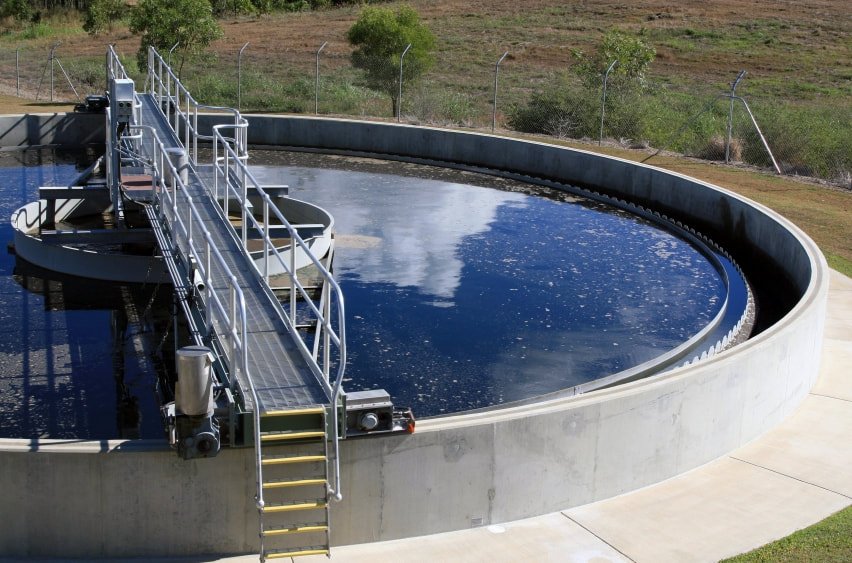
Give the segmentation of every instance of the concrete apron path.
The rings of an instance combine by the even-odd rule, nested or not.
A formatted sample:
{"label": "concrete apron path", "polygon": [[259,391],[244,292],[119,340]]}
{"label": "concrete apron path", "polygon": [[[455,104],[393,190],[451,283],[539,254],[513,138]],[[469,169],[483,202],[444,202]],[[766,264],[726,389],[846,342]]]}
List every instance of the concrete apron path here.
{"label": "concrete apron path", "polygon": [[[852,309],[852,280],[832,270],[820,375],[813,389],[794,414],[776,428],[751,443],[701,467],[652,486],[603,501],[552,514],[499,525],[408,539],[334,548],[332,560],[343,563],[365,563],[380,560],[415,562],[456,561],[472,562],[519,561],[586,562],[631,561],[652,563],[716,561],[760,546],[808,526],[852,503]],[[327,560],[323,558],[299,558],[305,563]]]}

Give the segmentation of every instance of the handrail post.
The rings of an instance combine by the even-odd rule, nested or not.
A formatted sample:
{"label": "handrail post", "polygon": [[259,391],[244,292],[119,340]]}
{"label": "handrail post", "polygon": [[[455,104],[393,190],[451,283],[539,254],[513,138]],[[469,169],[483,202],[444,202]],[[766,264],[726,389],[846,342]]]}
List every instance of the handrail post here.
{"label": "handrail post", "polygon": [[502,61],[506,58],[510,51],[506,51],[499,59],[495,64],[494,87],[493,105],[492,118],[492,133],[494,133],[496,129],[497,99],[498,89],[498,84],[499,66]]}
{"label": "handrail post", "polygon": [[293,326],[295,327],[296,323],[296,306],[297,302],[296,295],[296,282],[297,280],[295,264],[296,247],[296,240],[297,233],[291,224],[289,229],[291,242],[290,247],[290,319]]}
{"label": "handrail post", "polygon": [[229,214],[230,188],[229,167],[229,158],[230,160],[229,152],[225,144],[224,164],[223,175],[224,187],[223,191],[224,205],[225,216],[227,217]]}
{"label": "handrail post", "polygon": [[330,284],[323,284],[323,291],[326,295],[325,296],[323,315],[323,371],[326,381],[330,381],[330,352],[331,340],[330,336],[331,326],[331,305]]}
{"label": "handrail post", "polygon": [[162,112],[163,88],[164,84],[163,83],[162,70],[163,62],[161,58],[157,56],[156,60],[157,68],[156,78],[157,82],[157,101],[159,106]]}
{"label": "handrail post", "polygon": [[189,120],[191,109],[191,99],[187,94],[186,103],[186,112],[184,115],[185,139],[185,149],[188,153],[190,150],[190,120]]}
{"label": "handrail post", "polygon": [[218,145],[219,147],[217,132],[214,128],[213,149],[213,157],[212,161],[213,169],[213,178],[214,198],[218,200],[219,196],[219,191],[218,186],[219,182],[218,153]]}
{"label": "handrail post", "polygon": [[196,104],[194,108],[193,119],[193,159],[192,161],[194,165],[197,165],[198,144],[198,107]]}
{"label": "handrail post", "polygon": [[236,299],[236,282],[232,275],[232,279],[229,280],[229,288],[230,302],[229,315],[230,317],[229,330],[231,337],[229,340],[229,357],[232,362],[236,359],[236,338],[233,337],[236,335],[236,322],[237,318],[236,314],[237,310]]}
{"label": "handrail post", "polygon": [[241,198],[242,196],[241,206],[242,234],[241,238],[244,251],[248,252],[247,240],[248,240],[247,234],[249,225],[248,222],[248,187],[245,181],[245,177],[242,172],[243,167],[240,167],[240,171],[239,178],[241,186]]}
{"label": "handrail post", "polygon": [[266,240],[270,237],[268,236],[269,226],[269,197],[263,197],[263,222],[265,231],[264,238],[264,252],[263,271],[264,281],[269,285],[269,270],[268,265],[270,252],[266,245]]}
{"label": "handrail post", "polygon": [[148,76],[148,80],[151,94],[154,94],[154,76],[155,74],[154,69],[155,59],[153,47],[149,46],[147,54],[148,68],[147,67]]}

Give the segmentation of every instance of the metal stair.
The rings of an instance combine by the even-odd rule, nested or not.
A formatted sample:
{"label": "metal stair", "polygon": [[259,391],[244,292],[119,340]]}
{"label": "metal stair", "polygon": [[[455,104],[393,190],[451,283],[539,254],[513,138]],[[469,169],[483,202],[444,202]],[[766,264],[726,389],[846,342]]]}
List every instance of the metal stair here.
{"label": "metal stair", "polygon": [[258,502],[260,529],[260,561],[311,555],[330,555],[330,523],[328,502],[330,489],[328,478],[328,444],[326,406],[317,406],[290,410],[268,411],[260,416],[259,448],[261,465],[261,485]]}

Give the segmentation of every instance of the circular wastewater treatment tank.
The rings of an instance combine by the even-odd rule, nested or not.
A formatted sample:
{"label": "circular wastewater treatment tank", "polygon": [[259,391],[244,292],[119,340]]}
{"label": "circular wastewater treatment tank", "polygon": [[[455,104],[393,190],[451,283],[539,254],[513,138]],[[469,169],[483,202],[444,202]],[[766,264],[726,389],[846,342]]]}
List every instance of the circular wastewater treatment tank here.
{"label": "circular wastewater treatment tank", "polygon": [[[728,261],[696,240],[632,213],[563,192],[489,176],[386,161],[270,151],[252,151],[252,169],[262,184],[289,184],[291,196],[320,205],[336,218],[334,270],[346,297],[348,356],[346,391],[385,388],[398,406],[411,406],[419,418],[492,407],[582,385],[651,362],[702,334],[704,342],[716,342],[737,324],[747,304],[747,287]],[[9,255],[3,260],[3,311],[11,336],[3,341],[2,437],[100,439],[161,437],[159,381],[168,379],[158,356],[169,357],[168,292],[151,287],[110,284],[62,276],[35,269]],[[14,208],[37,197],[38,186],[69,183],[88,162],[84,156],[43,150],[5,155],[0,170],[0,183],[9,216]],[[2,232],[11,240],[8,223]]]}
{"label": "circular wastewater treatment tank", "polygon": [[289,184],[290,196],[322,206],[336,218],[333,270],[346,299],[348,360],[344,388],[349,391],[384,387],[398,406],[411,406],[419,418],[491,407],[592,384],[606,377],[648,365],[692,343],[693,350],[675,366],[730,337],[741,324],[749,303],[747,284],[728,259],[685,231],[591,199],[552,189],[479,174],[380,160],[272,151],[252,151],[250,167],[261,185]]}

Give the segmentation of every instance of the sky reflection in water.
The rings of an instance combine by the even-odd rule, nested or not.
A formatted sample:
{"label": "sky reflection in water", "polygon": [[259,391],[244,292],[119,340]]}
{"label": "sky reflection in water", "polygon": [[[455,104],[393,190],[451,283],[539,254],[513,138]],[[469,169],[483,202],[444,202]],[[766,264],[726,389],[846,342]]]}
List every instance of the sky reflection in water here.
{"label": "sky reflection in water", "polygon": [[[335,215],[337,238],[334,268],[346,298],[349,361],[345,389],[386,388],[398,405],[410,405],[420,417],[490,406],[565,388],[637,365],[673,348],[700,330],[720,310],[725,288],[713,266],[690,244],[642,219],[598,204],[562,195],[547,198],[521,193],[530,189],[498,179],[397,164],[254,151],[252,155],[253,169],[261,183],[290,185],[292,197],[316,203]],[[332,166],[346,166],[359,171],[337,170]]]}

